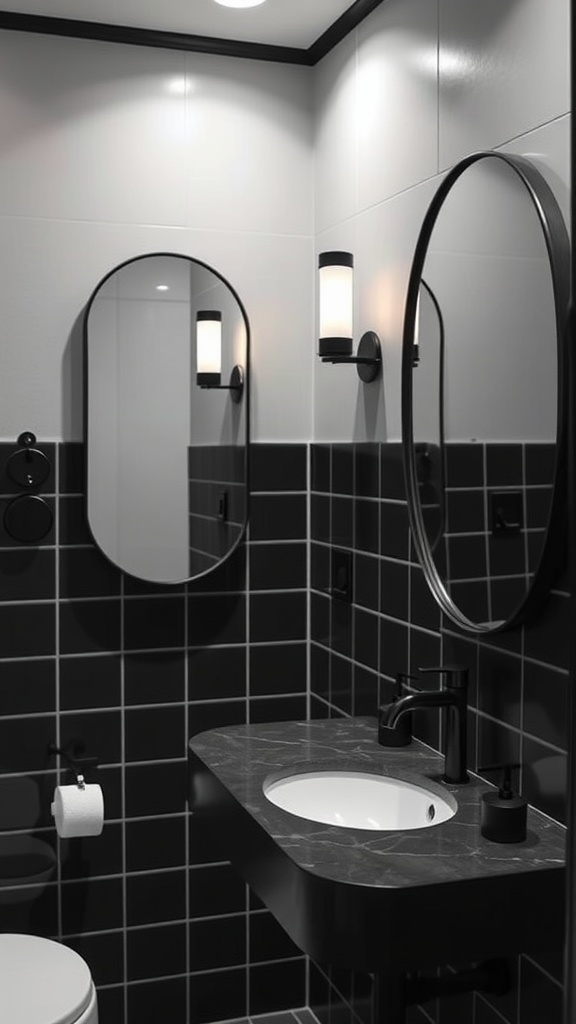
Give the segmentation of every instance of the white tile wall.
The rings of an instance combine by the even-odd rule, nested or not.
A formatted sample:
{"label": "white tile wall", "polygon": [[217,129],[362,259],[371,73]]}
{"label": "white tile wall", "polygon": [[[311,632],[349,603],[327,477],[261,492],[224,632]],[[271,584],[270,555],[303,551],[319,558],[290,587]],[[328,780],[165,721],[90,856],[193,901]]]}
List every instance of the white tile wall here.
{"label": "white tile wall", "polygon": [[354,215],[357,209],[357,127],[356,123],[357,107],[356,91],[357,81],[357,32],[353,31],[315,68],[315,100],[316,122],[315,160],[316,164],[315,191],[316,231],[321,231]]}
{"label": "white tile wall", "polygon": [[[0,357],[0,438],[13,438],[25,427],[44,437],[81,437],[81,314],[84,303],[101,277],[120,261],[143,252],[166,250],[197,256],[226,275],[245,303],[253,330],[253,436],[258,440],[398,438],[399,434],[399,360],[404,296],[411,255],[421,218],[444,169],[473,149],[492,146],[531,156],[546,175],[568,214],[568,0],[386,0],[315,69],[7,32],[0,33]],[[384,383],[362,387],[353,368],[322,366],[314,355],[316,271],[314,250],[349,247],[356,255],[356,333],[376,329],[384,339]]]}
{"label": "white tile wall", "polygon": [[358,28],[357,110],[358,150],[358,210],[362,210],[437,173],[437,7],[431,0],[387,0]]}
{"label": "white tile wall", "polygon": [[132,224],[186,225],[186,110],[184,98],[171,92],[172,83],[184,77],[185,54],[3,31],[0,35],[0,119],[5,133],[0,164],[0,213],[5,215]]}
{"label": "white tile wall", "polygon": [[570,34],[570,0],[467,0],[466,0],[440,0],[440,166],[446,168],[470,152],[485,148],[495,148],[567,112],[570,108],[570,79],[569,56]]}
{"label": "white tile wall", "polygon": [[[258,440],[309,439],[311,431],[312,269],[313,150],[310,69],[4,31],[0,33],[0,311],[0,438],[13,439],[26,427],[42,437],[77,439],[82,436],[81,317],[83,306],[102,276],[123,260],[145,252],[174,251],[197,257],[219,270],[240,294],[251,322],[255,355],[253,436]],[[285,380],[298,382],[291,395]]]}
{"label": "white tile wall", "polygon": [[386,0],[317,69],[317,108],[318,112],[316,250],[350,248],[355,254],[355,338],[371,327],[384,338],[384,379],[378,385],[362,386],[352,368],[315,366],[314,435],[319,441],[400,438],[400,359],[404,299],[411,259],[421,220],[443,173],[466,154],[486,147],[529,156],[546,176],[568,220],[569,200],[569,0],[407,0]]}
{"label": "white tile wall", "polygon": [[261,62],[195,54],[187,54],[187,141],[188,169],[186,188],[188,199],[188,224],[201,228],[310,235],[313,210],[313,195],[310,164],[313,147],[311,69],[277,65],[267,66]]}

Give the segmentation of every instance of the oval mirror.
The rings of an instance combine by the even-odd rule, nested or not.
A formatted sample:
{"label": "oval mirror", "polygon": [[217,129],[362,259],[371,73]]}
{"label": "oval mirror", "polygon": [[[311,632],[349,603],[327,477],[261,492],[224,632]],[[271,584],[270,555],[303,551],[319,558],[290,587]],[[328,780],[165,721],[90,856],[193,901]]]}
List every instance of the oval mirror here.
{"label": "oval mirror", "polygon": [[113,269],[99,284],[89,300],[84,319],[85,339],[86,490],[88,523],[97,544],[110,561],[129,575],[158,584],[184,583],[206,573],[228,558],[244,534],[247,519],[248,395],[249,323],[238,294],[219,273],[196,259],[169,253],[157,253],[134,258]]}
{"label": "oval mirror", "polygon": [[427,211],[416,247],[407,291],[402,360],[402,438],[409,516],[417,553],[432,593],[448,619],[469,634],[497,633],[522,622],[541,602],[558,573],[564,555],[565,443],[566,393],[563,346],[569,291],[569,240],[560,209],[549,186],[532,164],[524,158],[489,152],[469,155],[447,174]]}

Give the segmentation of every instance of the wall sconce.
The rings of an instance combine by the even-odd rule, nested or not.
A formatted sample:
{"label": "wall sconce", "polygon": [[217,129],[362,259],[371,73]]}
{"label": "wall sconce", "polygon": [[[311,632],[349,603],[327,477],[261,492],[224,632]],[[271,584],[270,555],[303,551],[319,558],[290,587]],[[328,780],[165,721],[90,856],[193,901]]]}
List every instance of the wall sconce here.
{"label": "wall sconce", "polygon": [[196,383],[199,387],[205,389],[213,389],[230,390],[232,402],[237,403],[241,400],[244,382],[244,375],[242,367],[238,364],[233,367],[228,385],[221,385],[222,315],[220,311],[210,310],[199,310],[196,315],[196,343],[197,365]]}
{"label": "wall sconce", "polygon": [[359,377],[363,382],[368,383],[376,379],[380,372],[382,362],[379,336],[370,330],[361,337],[356,356],[352,355],[353,347],[353,257],[351,253],[339,251],[332,251],[319,254],[319,348],[318,353],[323,362],[356,364]]}
{"label": "wall sconce", "polygon": [[431,288],[423,278],[420,279],[420,288],[416,305],[413,340],[412,347],[412,364],[413,368],[417,368],[420,364],[421,354],[420,342],[421,322],[421,306],[423,290],[427,293],[431,301],[437,317],[439,337],[439,350],[440,370],[442,377],[444,372],[444,357],[445,335],[443,317],[437,297]]}
{"label": "wall sconce", "polygon": [[420,359],[420,344],[419,340],[420,330],[420,312],[421,296],[419,292],[416,306],[414,332],[414,335],[412,349],[412,364],[413,368],[419,367]]}

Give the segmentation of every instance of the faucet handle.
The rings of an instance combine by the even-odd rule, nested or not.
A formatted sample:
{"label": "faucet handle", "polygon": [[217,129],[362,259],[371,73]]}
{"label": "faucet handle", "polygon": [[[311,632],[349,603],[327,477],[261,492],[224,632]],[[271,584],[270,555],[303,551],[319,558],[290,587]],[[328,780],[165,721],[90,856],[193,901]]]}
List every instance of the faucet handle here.
{"label": "faucet handle", "polygon": [[446,687],[453,689],[467,688],[469,671],[467,667],[457,664],[448,664],[442,666],[418,668],[419,673],[424,674],[434,673],[446,676]]}
{"label": "faucet handle", "polygon": [[404,683],[413,681],[418,682],[420,677],[417,675],[401,671],[403,672],[397,672],[395,678],[394,699],[398,699],[402,695]]}

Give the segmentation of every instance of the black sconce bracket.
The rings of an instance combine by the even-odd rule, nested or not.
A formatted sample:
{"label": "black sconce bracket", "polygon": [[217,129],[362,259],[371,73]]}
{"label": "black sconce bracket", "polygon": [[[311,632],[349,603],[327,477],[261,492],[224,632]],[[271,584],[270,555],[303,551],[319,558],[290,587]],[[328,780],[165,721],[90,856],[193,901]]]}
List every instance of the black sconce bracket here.
{"label": "black sconce bracket", "polygon": [[366,331],[362,337],[359,344],[356,356],[332,355],[321,356],[322,362],[337,364],[356,364],[358,375],[365,384],[373,381],[380,375],[382,363],[381,345],[379,337],[374,331]]}
{"label": "black sconce bracket", "polygon": [[220,390],[231,390],[231,399],[235,404],[239,403],[242,397],[244,386],[244,372],[242,367],[238,364],[233,367],[230,377],[228,385],[223,385],[219,383],[211,383],[208,379],[203,381],[202,378],[209,378],[220,379],[220,374],[197,374],[197,383],[199,387],[203,389]]}

